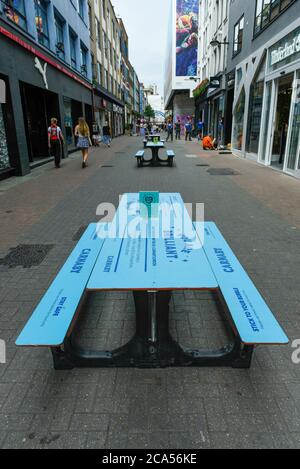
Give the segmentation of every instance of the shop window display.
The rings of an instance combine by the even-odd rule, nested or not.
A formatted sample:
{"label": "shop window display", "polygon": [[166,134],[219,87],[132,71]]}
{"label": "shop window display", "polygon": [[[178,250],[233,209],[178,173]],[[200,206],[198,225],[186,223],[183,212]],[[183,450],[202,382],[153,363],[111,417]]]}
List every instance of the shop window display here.
{"label": "shop window display", "polygon": [[258,152],[260,132],[262,112],[263,101],[264,87],[264,82],[262,81],[252,85],[251,90],[250,101],[249,124],[249,129],[247,139],[247,151],[251,153],[257,154]]}
{"label": "shop window display", "polygon": [[[296,101],[295,99],[294,109],[291,127],[291,143],[288,152],[288,169],[292,170],[292,171],[296,169],[297,160],[299,156],[300,148],[300,72],[298,75],[297,84]],[[300,167],[300,157],[299,159],[299,169]]]}
{"label": "shop window display", "polygon": [[243,144],[244,134],[243,127],[244,123],[245,101],[245,92],[244,88],[243,88],[236,106],[234,113],[234,117],[233,138],[233,145],[236,150],[242,150]]}
{"label": "shop window display", "polygon": [[246,149],[248,153],[258,154],[259,148],[260,133],[262,118],[262,114],[264,94],[264,83],[266,67],[266,58],[265,56],[252,83],[250,90],[249,110],[248,119],[247,138]]}
{"label": "shop window display", "polygon": [[0,171],[7,169],[10,167],[9,157],[7,143],[5,126],[3,112],[1,104],[0,107]]}

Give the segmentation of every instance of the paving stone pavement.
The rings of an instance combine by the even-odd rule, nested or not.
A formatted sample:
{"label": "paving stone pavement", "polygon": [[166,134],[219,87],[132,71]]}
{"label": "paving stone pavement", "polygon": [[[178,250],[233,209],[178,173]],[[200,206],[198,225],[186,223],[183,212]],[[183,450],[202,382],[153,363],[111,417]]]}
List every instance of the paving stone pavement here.
{"label": "paving stone pavement", "polygon": [[[292,363],[292,347],[261,347],[256,350],[251,370],[216,369],[190,369],[136,370],[129,369],[53,371],[51,353],[47,350],[16,349],[14,341],[35,306],[75,245],[74,237],[80,228],[100,218],[95,215],[98,204],[108,202],[118,205],[119,194],[144,190],[157,190],[163,192],[180,192],[185,202],[205,202],[206,219],[216,222],[287,332],[291,340],[300,339],[300,305],[299,282],[300,246],[300,185],[298,181],[271,170],[233,156],[202,152],[196,143],[175,142],[168,145],[176,151],[177,161],[175,168],[137,168],[133,155],[142,146],[139,138],[123,137],[115,141],[111,149],[93,150],[87,170],[81,170],[80,157],[76,154],[63,162],[62,168],[58,171],[47,165],[29,177],[0,182],[0,259],[7,255],[10,249],[21,244],[38,244],[55,245],[40,265],[29,268],[0,266],[0,338],[7,342],[7,363],[0,366],[0,448],[7,448],[234,448],[300,448],[300,366]],[[126,293],[91,294],[78,327],[78,340],[87,347],[115,348],[129,340],[134,329],[134,312],[132,296]],[[171,310],[171,332],[185,346],[215,348],[226,343],[224,324],[210,295],[206,293],[180,292],[173,295]],[[234,176],[213,176],[206,171],[210,168],[233,168],[238,174]],[[186,158],[194,154],[198,158]]]}

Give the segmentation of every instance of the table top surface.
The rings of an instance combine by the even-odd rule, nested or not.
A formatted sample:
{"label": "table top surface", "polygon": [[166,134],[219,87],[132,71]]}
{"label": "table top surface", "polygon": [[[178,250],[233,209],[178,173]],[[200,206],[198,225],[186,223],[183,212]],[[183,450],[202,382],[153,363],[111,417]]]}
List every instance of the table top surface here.
{"label": "table top surface", "polygon": [[[180,290],[184,289],[199,290],[214,290],[218,288],[218,283],[213,273],[200,240],[182,200],[180,194],[171,193],[169,194],[160,194],[159,209],[157,213],[157,218],[149,218],[143,216],[143,212],[139,203],[139,194],[127,194],[122,197],[119,208],[113,221],[110,225],[98,225],[109,232],[98,232],[98,236],[104,240],[98,259],[95,265],[87,286],[87,290],[126,290],[130,291],[139,290]],[[136,233],[137,219],[139,216],[140,224],[143,228],[143,234],[133,237],[130,232]],[[169,216],[172,223],[165,224]],[[157,230],[157,226],[162,226],[161,230]],[[184,219],[184,229],[181,228]],[[147,207],[143,206],[146,211]]]}
{"label": "table top surface", "polygon": [[160,141],[156,143],[152,142],[148,142],[146,146],[148,147],[146,148],[153,148],[157,147],[159,148],[163,148],[165,147],[164,142]]}

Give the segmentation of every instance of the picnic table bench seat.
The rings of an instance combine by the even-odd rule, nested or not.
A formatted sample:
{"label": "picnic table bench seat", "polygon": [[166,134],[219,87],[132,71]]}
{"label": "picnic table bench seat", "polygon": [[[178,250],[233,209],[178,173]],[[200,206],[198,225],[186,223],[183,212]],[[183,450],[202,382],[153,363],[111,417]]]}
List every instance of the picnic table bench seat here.
{"label": "picnic table bench seat", "polygon": [[173,166],[174,159],[176,155],[175,154],[173,150],[167,150],[166,153],[168,158],[168,162],[170,166]]}
{"label": "picnic table bench seat", "polygon": [[138,167],[142,166],[142,164],[145,152],[142,150],[140,151],[138,151],[135,156],[137,159],[137,163]]}
{"label": "picnic table bench seat", "polygon": [[84,296],[85,290],[92,271],[102,247],[104,241],[97,236],[97,224],[94,223],[89,225],[83,236],[77,244],[38,305],[35,309],[31,317],[16,341],[16,346],[39,347],[50,347],[54,355],[57,351],[57,348],[63,346],[66,338],[71,332],[76,321],[76,315]]}
{"label": "picnic table bench seat", "polygon": [[[243,344],[252,346],[261,345],[281,345],[288,344],[289,340],[263,298],[233,252],[217,227],[215,223],[209,222],[204,223],[204,249],[213,272],[218,282],[220,290],[224,298],[233,323],[234,328],[238,334]],[[200,223],[195,223],[195,228],[199,231],[203,228]]]}

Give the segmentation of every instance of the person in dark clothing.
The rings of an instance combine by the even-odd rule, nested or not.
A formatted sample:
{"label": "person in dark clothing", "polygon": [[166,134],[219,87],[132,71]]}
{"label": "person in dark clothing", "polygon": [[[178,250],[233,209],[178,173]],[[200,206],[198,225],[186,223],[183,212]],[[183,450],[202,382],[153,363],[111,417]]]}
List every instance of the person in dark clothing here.
{"label": "person in dark clothing", "polygon": [[111,145],[111,131],[108,122],[105,122],[105,125],[103,127],[103,143],[108,147],[112,146]]}
{"label": "person in dark clothing", "polygon": [[169,141],[170,136],[171,137],[171,141],[173,141],[173,124],[172,120],[169,120],[167,124],[167,136],[166,141]]}
{"label": "person in dark clothing", "polygon": [[185,140],[186,142],[189,138],[189,141],[192,141],[192,124],[190,120],[186,123],[185,128]]}
{"label": "person in dark clothing", "polygon": [[197,125],[198,141],[202,140],[204,136],[204,123],[201,118],[198,122]]}
{"label": "person in dark clothing", "polygon": [[64,144],[64,139],[61,128],[57,125],[57,120],[56,118],[52,118],[50,127],[48,129],[48,146],[51,154],[54,158],[55,160],[55,164],[56,168],[60,168],[60,165],[62,153],[62,144]]}
{"label": "person in dark clothing", "polygon": [[181,140],[181,122],[179,118],[175,124],[175,139],[177,140]]}

